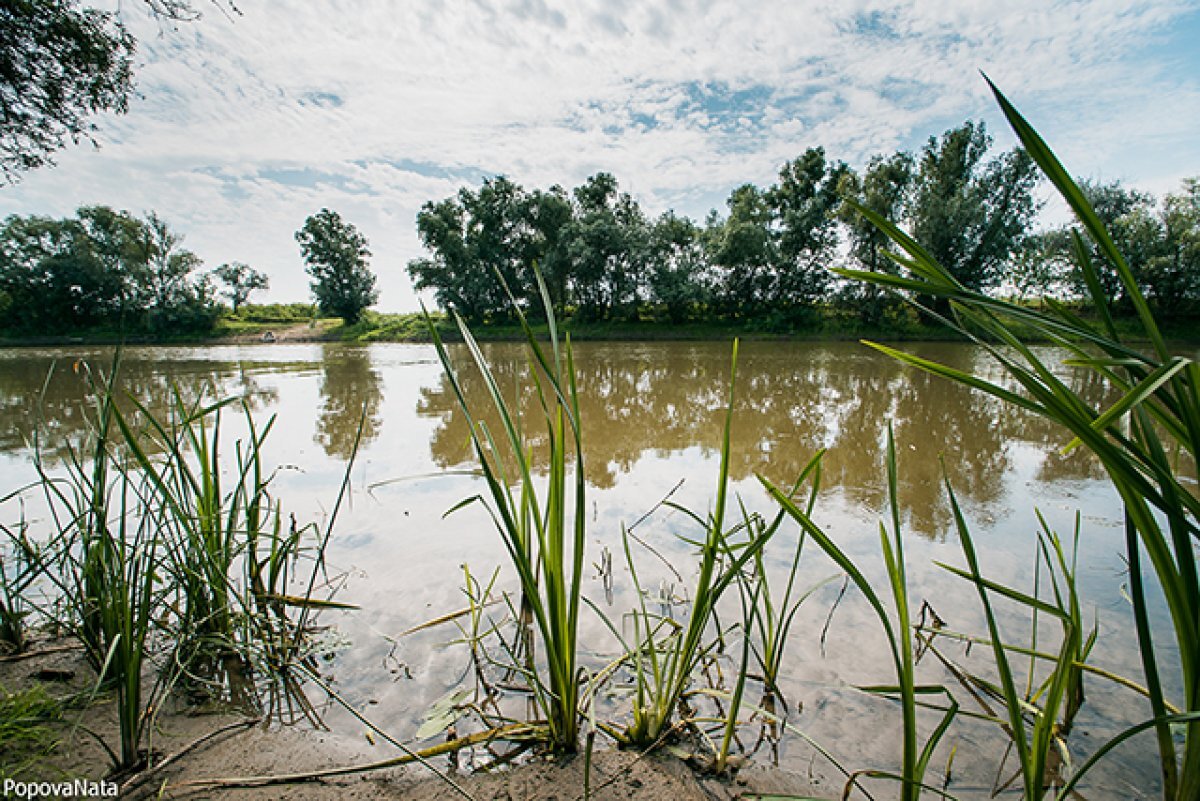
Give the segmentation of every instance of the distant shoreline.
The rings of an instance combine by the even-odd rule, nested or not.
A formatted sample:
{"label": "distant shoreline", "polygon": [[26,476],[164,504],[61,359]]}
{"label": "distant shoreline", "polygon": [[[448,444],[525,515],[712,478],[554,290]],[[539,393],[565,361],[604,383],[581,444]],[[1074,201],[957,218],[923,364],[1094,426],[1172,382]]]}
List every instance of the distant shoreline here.
{"label": "distant shoreline", "polygon": [[[420,314],[371,314],[359,323],[347,326],[334,317],[305,321],[222,320],[212,331],[159,335],[146,334],[124,335],[109,331],[19,337],[0,333],[0,348],[132,345],[153,346],[241,345],[263,343],[333,342],[367,344],[375,342],[422,343],[432,341]],[[912,320],[901,326],[869,326],[856,321],[821,319],[806,327],[779,330],[753,321],[694,321],[679,323],[655,320],[583,322],[568,321],[560,324],[560,332],[576,341],[725,341],[736,338],[750,341],[808,342],[873,340],[888,341],[965,341],[961,336],[943,326],[931,326]],[[515,322],[471,324],[472,336],[481,341],[522,341],[525,335]],[[1194,321],[1177,321],[1162,326],[1167,337],[1185,345],[1200,344],[1200,331]],[[443,314],[434,318],[439,334],[447,341],[461,340],[456,325]],[[544,324],[534,324],[536,334],[547,335]]]}

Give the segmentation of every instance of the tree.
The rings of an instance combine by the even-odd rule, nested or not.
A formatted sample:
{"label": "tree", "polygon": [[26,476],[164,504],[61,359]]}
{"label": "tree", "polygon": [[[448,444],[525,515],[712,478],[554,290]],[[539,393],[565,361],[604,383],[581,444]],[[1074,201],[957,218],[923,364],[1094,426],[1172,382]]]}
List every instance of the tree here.
{"label": "tree", "polygon": [[183,302],[187,292],[187,278],[202,263],[198,256],[190,251],[179,248],[183,237],[170,229],[169,225],[152,211],[143,230],[144,238],[140,244],[143,248],[145,272],[143,284],[148,307],[158,313],[163,313]]}
{"label": "tree", "polygon": [[1049,297],[1060,298],[1071,293],[1071,285],[1075,268],[1070,249],[1062,247],[1065,240],[1060,231],[1052,230],[1028,235],[1014,254],[1011,265],[1005,279],[1005,287],[1012,292],[1014,299],[1022,303]]}
{"label": "tree", "polygon": [[464,237],[465,211],[454,196],[437,203],[426,202],[416,217],[418,235],[424,247],[432,253],[432,258],[421,258],[410,261],[407,270],[417,290],[434,290],[437,304],[445,309],[453,309],[468,320],[480,320],[486,311],[486,303],[478,296],[470,280],[472,264]]}
{"label": "tree", "polygon": [[910,213],[911,233],[935,259],[966,287],[976,290],[996,285],[1001,279],[1003,268],[1020,245],[1039,207],[1032,193],[1037,181],[1037,167],[1023,150],[1015,149],[988,161],[984,161],[992,142],[983,123],[968,122],[944,133],[940,141],[931,137],[922,151]]}
{"label": "tree", "polygon": [[[887,158],[881,155],[873,156],[861,178],[852,172],[845,173],[840,189],[842,195],[854,198],[861,205],[898,225],[907,209],[913,180],[913,159],[909,153],[901,151]],[[847,206],[839,214],[849,233],[849,254],[860,268],[876,272],[893,271],[893,262],[883,254],[891,244],[888,236],[862,214]]]}
{"label": "tree", "polygon": [[526,224],[526,194],[521,187],[503,175],[484,180],[477,193],[464,188],[459,193],[459,201],[464,211],[465,228],[463,235],[469,258],[469,279],[480,302],[488,314],[508,316],[511,308],[505,285],[524,307],[529,307],[528,300],[536,294],[535,283],[527,270],[535,256],[531,249],[530,232]]}
{"label": "tree", "polygon": [[68,143],[90,138],[96,126],[86,118],[101,111],[126,112],[133,85],[131,59],[136,43],[113,14],[79,7],[77,0],[6,0],[0,7],[0,172],[5,183],[16,180],[20,172],[51,163],[51,154]]}
{"label": "tree", "polygon": [[124,212],[98,206],[81,208],[74,219],[10,216],[0,230],[0,293],[6,298],[2,323],[29,333],[50,333],[105,325],[121,331],[206,328],[215,320],[215,309],[207,279],[193,275],[202,262],[196,255],[179,247],[182,238],[153,212],[143,221]]}
{"label": "tree", "polygon": [[228,298],[235,313],[245,303],[252,292],[269,289],[269,280],[267,275],[255,270],[245,263],[235,261],[221,265],[214,270],[214,274],[226,287],[225,294]]}
{"label": "tree", "polygon": [[146,223],[134,217],[126,211],[118,211],[106,206],[90,206],[78,209],[77,218],[87,238],[92,256],[97,259],[105,273],[114,281],[115,289],[111,312],[118,326],[123,329],[126,323],[139,320],[146,311],[142,288],[146,280],[146,263],[148,256],[142,243],[149,237],[145,231]]}
{"label": "tree", "polygon": [[771,292],[773,267],[778,261],[777,245],[771,231],[773,216],[768,199],[762,190],[751,184],[745,184],[733,190],[727,201],[730,216],[722,222],[713,217],[709,219],[708,238],[710,258],[719,271],[720,293],[722,305],[727,312],[753,313],[760,310],[768,303]]}
{"label": "tree", "polygon": [[45,217],[19,217],[14,215],[7,218],[0,232],[0,291],[4,296],[4,324],[27,333],[53,333],[101,323],[113,296],[111,278],[93,257],[81,226],[75,220],[56,220]]}
{"label": "tree", "polygon": [[627,193],[619,193],[617,180],[612,174],[603,172],[592,176],[582,185],[574,189],[575,215],[565,232],[569,257],[572,265],[571,289],[581,315],[589,319],[636,315],[641,297],[649,238],[649,225],[637,201]]}
{"label": "tree", "polygon": [[1149,300],[1162,315],[1168,317],[1198,314],[1200,310],[1200,178],[1184,179],[1181,193],[1166,195],[1160,217],[1163,240],[1156,253],[1147,262],[1143,280]]}
{"label": "tree", "polygon": [[[0,184],[17,181],[21,172],[53,163],[51,155],[69,142],[88,140],[97,145],[92,133],[97,129],[88,117],[106,111],[126,113],[133,88],[132,57],[137,43],[114,13],[80,7],[79,0],[4,0],[0,5]],[[192,22],[201,16],[189,0],[142,0],[152,17],[173,22]],[[211,0],[212,4],[227,13],[240,14],[232,0]]]}
{"label": "tree", "polygon": [[779,183],[769,190],[767,197],[772,208],[777,226],[778,254],[771,300],[773,307],[782,308],[809,305],[822,298],[832,279],[828,268],[838,244],[836,211],[842,202],[838,192],[839,185],[848,168],[845,163],[827,163],[823,147],[809,149],[799,157],[784,164],[779,173]]}
{"label": "tree", "polygon": [[[855,199],[859,204],[898,225],[908,206],[913,180],[913,159],[909,153],[901,151],[888,158],[878,154],[870,160],[862,177],[848,170],[841,179],[840,194]],[[838,213],[846,228],[849,239],[849,255],[858,268],[874,272],[893,272],[896,266],[885,254],[891,240],[873,223],[857,210],[846,205]],[[865,282],[852,282],[843,292],[861,319],[871,323],[879,323],[887,310],[894,302],[889,294],[876,285]]]}
{"label": "tree", "polygon": [[477,192],[465,187],[454,196],[437,203],[426,203],[416,217],[418,234],[432,256],[411,261],[407,269],[418,290],[433,289],[440,307],[457,310],[465,319],[479,321],[490,315],[510,315],[510,301],[496,274],[500,275],[526,311],[535,315],[541,304],[531,267],[538,263],[555,305],[561,308],[566,299],[568,267],[562,231],[571,217],[571,207],[562,188],[529,193],[504,176],[486,179]]}
{"label": "tree", "polygon": [[365,237],[351,224],[343,221],[337,213],[328,209],[323,210],[307,218],[302,228],[296,232],[295,237],[300,246],[308,274],[314,279],[310,286],[321,313],[341,317],[347,325],[357,323],[364,311],[378,300],[374,276],[366,265],[370,254]]}
{"label": "tree", "polygon": [[[1117,246],[1138,283],[1142,284],[1148,264],[1162,249],[1165,234],[1155,212],[1156,201],[1152,195],[1124,186],[1118,181],[1105,183],[1083,180],[1078,185]],[[1101,249],[1088,238],[1084,237],[1085,247],[1105,296],[1116,307],[1127,310],[1130,303],[1115,269]],[[1056,232],[1055,241],[1073,265],[1076,259],[1069,226]],[[1087,296],[1088,290],[1081,271],[1075,266],[1069,273],[1073,290],[1083,296]]]}
{"label": "tree", "polygon": [[664,307],[671,322],[680,322],[686,319],[697,306],[707,303],[711,294],[711,279],[706,268],[704,249],[700,230],[689,218],[677,216],[672,210],[662,214],[650,229],[648,253],[649,259],[648,287],[651,301]]}
{"label": "tree", "polygon": [[[567,193],[560,185],[554,185],[548,191],[534,190],[528,197],[525,212],[530,233],[530,252],[526,257],[526,263],[536,262],[549,292],[552,305],[559,312],[565,310],[569,297],[569,283],[571,272],[567,236],[568,227],[573,217],[573,210]],[[542,305],[536,302],[531,305],[531,311],[537,314]]]}

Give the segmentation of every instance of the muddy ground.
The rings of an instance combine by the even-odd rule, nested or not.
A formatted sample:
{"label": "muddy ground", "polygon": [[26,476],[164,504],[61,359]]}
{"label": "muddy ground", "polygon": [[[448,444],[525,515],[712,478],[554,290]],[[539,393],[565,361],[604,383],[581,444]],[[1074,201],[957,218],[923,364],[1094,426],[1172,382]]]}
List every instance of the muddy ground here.
{"label": "muddy ground", "polygon": [[[313,774],[388,760],[400,750],[370,742],[365,737],[315,730],[309,727],[268,725],[228,711],[201,710],[177,699],[167,699],[159,712],[151,738],[154,760],[152,767],[132,776],[117,777],[121,799],[355,799],[412,799],[422,801],[460,797],[486,801],[573,801],[585,798],[585,758],[581,755],[564,758],[535,757],[521,765],[491,774],[472,774],[454,770],[445,756],[430,761],[441,775],[421,766],[394,767],[347,775],[265,784],[260,779],[288,774]],[[63,640],[37,643],[29,656],[0,658],[0,688],[11,694],[39,686],[56,699],[81,694],[91,702],[64,711],[62,719],[46,730],[57,743],[50,753],[11,741],[0,743],[0,771],[4,775],[22,763],[19,781],[57,781],[67,778],[110,779],[110,759],[100,741],[116,746],[119,740],[113,697],[95,691],[93,674],[78,648]],[[652,801],[719,801],[773,795],[836,797],[840,788],[814,786],[804,777],[750,763],[724,778],[702,775],[677,758],[599,748],[590,765],[590,799],[604,800],[645,799]]]}

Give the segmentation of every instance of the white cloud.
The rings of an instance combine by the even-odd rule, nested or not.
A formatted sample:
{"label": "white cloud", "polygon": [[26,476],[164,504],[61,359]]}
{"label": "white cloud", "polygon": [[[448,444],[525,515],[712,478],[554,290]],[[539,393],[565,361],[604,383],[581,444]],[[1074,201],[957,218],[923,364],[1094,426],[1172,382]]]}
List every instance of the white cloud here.
{"label": "white cloud", "polygon": [[970,116],[986,118],[1003,145],[1011,144],[977,70],[984,69],[1019,104],[1077,173],[1117,177],[1161,192],[1199,169],[1194,124],[1200,113],[1194,56],[1172,49],[1171,25],[1197,15],[1196,3],[1119,0],[907,3],[864,0],[763,3],[680,0],[665,3],[457,0],[435,3],[246,0],[232,20],[209,8],[202,21],[165,30],[125,2],[125,19],[140,40],[139,97],[126,117],[102,121],[100,153],[82,147],[62,154],[59,167],[30,174],[19,186],[0,189],[0,212],[66,214],[82,203],[105,203],[135,211],[155,209],[188,236],[187,243],[212,265],[238,258],[270,273],[276,299],[303,299],[307,284],[292,235],[307,215],[327,205],[358,225],[371,241],[385,309],[413,308],[415,302],[403,266],[419,253],[413,219],[422,202],[444,197],[481,174],[503,173],[528,186],[575,185],[597,169],[610,170],[654,212],[671,205],[700,217],[707,201],[746,181],[769,183],[781,162],[818,143],[833,157],[861,165],[872,153],[913,146]]}

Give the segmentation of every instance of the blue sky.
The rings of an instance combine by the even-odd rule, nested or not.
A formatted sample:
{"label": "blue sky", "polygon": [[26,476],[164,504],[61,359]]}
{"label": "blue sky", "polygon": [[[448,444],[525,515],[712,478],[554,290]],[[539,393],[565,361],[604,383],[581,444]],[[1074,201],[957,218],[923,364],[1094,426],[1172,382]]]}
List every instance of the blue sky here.
{"label": "blue sky", "polygon": [[613,172],[653,215],[669,208],[700,219],[740,183],[770,184],[781,163],[818,144],[831,156],[861,167],[873,153],[912,149],[967,118],[984,119],[1001,148],[1013,144],[978,72],[986,71],[1041,131],[1075,175],[1121,181],[1161,195],[1200,170],[1200,2],[1048,2],[1037,0],[902,3],[871,0],[768,2],[465,0],[396,3],[385,0],[239,0],[240,17],[199,1],[202,20],[167,28],[147,16],[140,2],[111,3],[138,38],[138,94],[126,116],[100,118],[99,150],[79,145],[59,154],[58,166],[27,174],[18,185],[0,187],[0,213],[69,215],[81,204],[105,204],[139,213],[155,209],[211,267],[238,259],[270,274],[272,291],[258,300],[305,300],[308,286],[292,232],[322,206],[335,209],[367,234],[386,311],[417,307],[404,265],[421,254],[413,218],[424,201],[441,199],[489,174],[505,174],[527,187],[574,186],[599,169]]}

